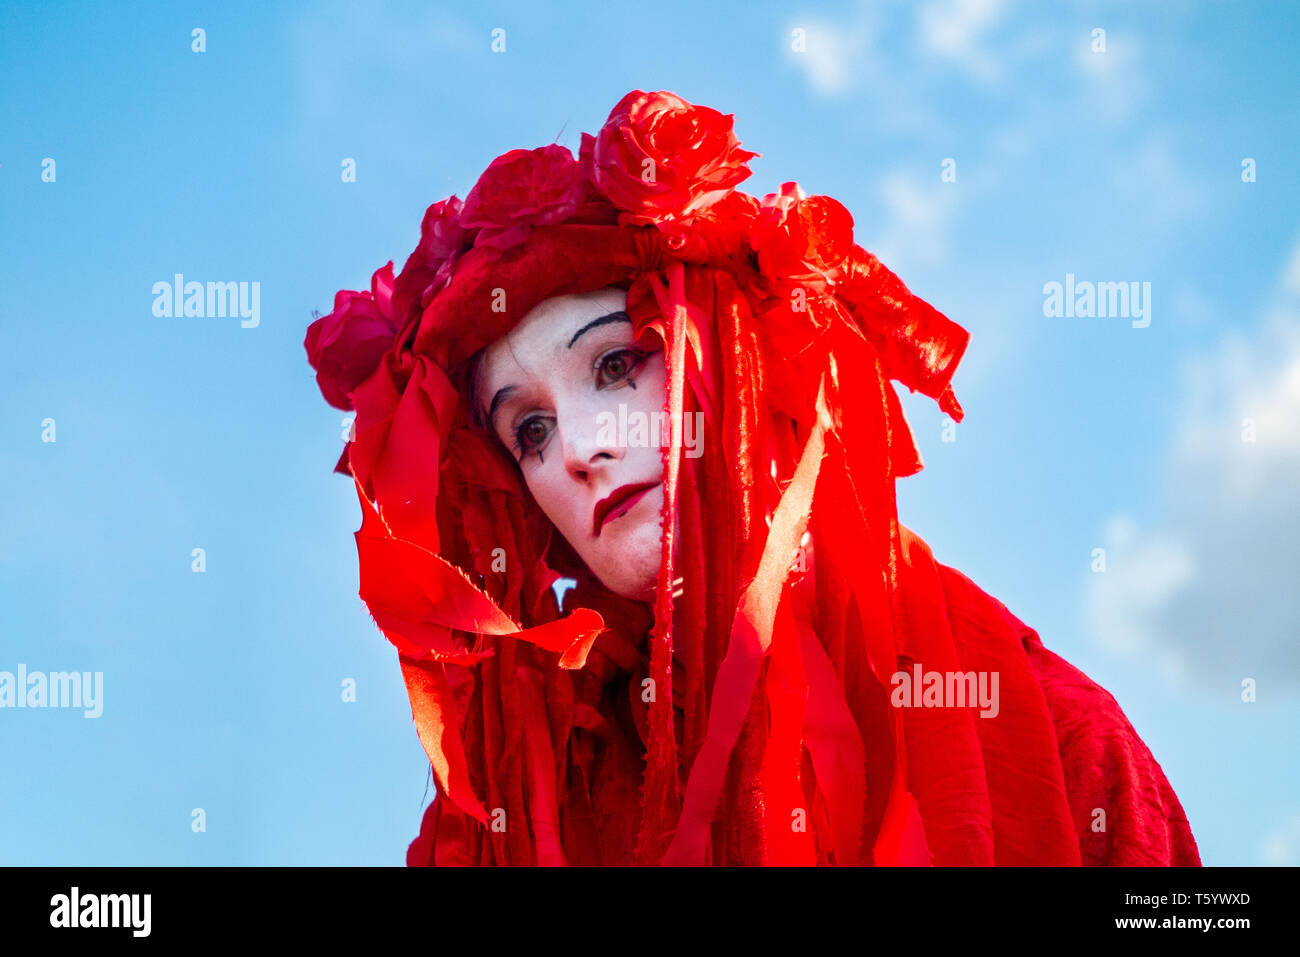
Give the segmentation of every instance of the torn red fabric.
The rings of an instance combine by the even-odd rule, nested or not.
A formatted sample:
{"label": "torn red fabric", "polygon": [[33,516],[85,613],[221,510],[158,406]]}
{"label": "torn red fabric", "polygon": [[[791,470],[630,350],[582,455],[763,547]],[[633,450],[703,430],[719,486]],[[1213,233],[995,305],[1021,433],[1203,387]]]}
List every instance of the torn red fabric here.
{"label": "torn red fabric", "polygon": [[[336,355],[316,373],[326,396],[356,407],[355,437],[344,454],[363,509],[357,540],[363,599],[398,653],[418,733],[438,789],[406,856],[410,865],[698,865],[1199,864],[1195,841],[1165,776],[1111,697],[1044,647],[1036,634],[958,572],[942,565],[898,519],[894,483],[922,466],[892,382],[931,397],[955,420],[962,416],[951,381],[970,337],[852,240],[852,218],[841,204],[787,184],[761,200],[736,190],[755,154],[740,149],[729,117],[666,93],[630,92],[575,158],[559,147],[508,153],[474,187],[471,223],[454,196],[433,205],[395,295],[349,294],[347,314],[325,317],[308,342],[358,343],[370,357],[378,329],[394,329],[388,350],[358,382],[358,359]],[[610,286],[624,288],[635,334],[664,344],[668,422],[701,414],[703,456],[684,457],[679,427],[664,450],[664,535],[657,596],[650,606],[614,596],[585,568],[532,499],[511,456],[468,415],[468,362],[548,297]],[[964,698],[931,706],[900,694],[899,676],[931,673],[997,680],[996,710]],[[560,576],[577,581],[560,608],[552,587]]]}

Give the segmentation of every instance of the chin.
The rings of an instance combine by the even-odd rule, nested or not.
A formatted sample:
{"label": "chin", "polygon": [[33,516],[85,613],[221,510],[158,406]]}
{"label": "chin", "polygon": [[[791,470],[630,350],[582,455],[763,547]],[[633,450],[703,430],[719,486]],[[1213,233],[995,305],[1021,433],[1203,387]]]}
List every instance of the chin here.
{"label": "chin", "polygon": [[592,569],[608,589],[625,598],[653,603],[661,563],[662,537],[658,518],[653,521],[644,523],[610,544],[603,561],[598,563],[601,567]]}

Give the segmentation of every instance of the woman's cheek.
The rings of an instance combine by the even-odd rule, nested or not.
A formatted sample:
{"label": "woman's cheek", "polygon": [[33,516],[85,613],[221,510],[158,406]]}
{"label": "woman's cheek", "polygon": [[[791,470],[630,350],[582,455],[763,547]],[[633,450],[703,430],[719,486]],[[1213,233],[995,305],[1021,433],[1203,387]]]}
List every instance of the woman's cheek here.
{"label": "woman's cheek", "polygon": [[661,411],[666,401],[666,370],[664,362],[664,353],[660,351],[647,358],[641,375],[636,379],[633,393],[638,409],[649,411]]}
{"label": "woman's cheek", "polygon": [[[581,487],[569,478],[565,470],[559,449],[557,447],[554,461],[549,456],[533,464],[531,472],[526,477],[529,489],[543,512],[567,540],[576,546],[582,540],[578,533],[585,504],[581,499]],[[589,512],[586,520],[591,521]]]}

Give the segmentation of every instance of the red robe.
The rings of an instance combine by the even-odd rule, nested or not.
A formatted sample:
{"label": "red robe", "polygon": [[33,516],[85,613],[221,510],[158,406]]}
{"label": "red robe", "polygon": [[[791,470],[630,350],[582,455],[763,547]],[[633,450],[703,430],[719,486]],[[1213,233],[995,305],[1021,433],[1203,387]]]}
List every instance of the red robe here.
{"label": "red robe", "polygon": [[[931,630],[952,634],[952,670],[997,670],[1004,678],[997,717],[973,717],[973,710],[904,708],[903,727],[909,752],[908,789],[915,795],[932,862],[937,865],[1200,865],[1198,850],[1182,808],[1162,770],[1110,694],[1042,644],[1037,633],[957,570],[934,562],[926,544],[904,528],[908,614],[947,624]],[[646,642],[637,648],[611,631],[598,638],[586,666],[600,690],[588,735],[578,735],[570,747],[590,750],[572,763],[589,770],[589,788],[577,787],[561,798],[558,818],[568,863],[582,865],[634,864],[641,817],[640,788],[647,738],[647,707],[638,693],[650,665]],[[736,818],[713,823],[712,862],[768,864],[762,821],[764,794],[753,786],[764,736],[747,733],[732,760],[725,805],[744,809]],[[484,864],[489,858],[482,827],[436,796],[426,813],[420,833],[407,852],[409,865]],[[888,693],[876,685],[862,717],[867,794],[864,815],[869,837],[882,819],[893,763],[887,723]],[[817,851],[813,863],[833,863],[832,838],[820,799],[812,799],[808,824]],[[979,742],[973,751],[957,746],[972,730]],[[814,776],[807,752],[803,753],[805,788]],[[590,790],[590,807],[567,800]],[[931,667],[942,650],[938,644],[927,647]],[[754,709],[749,722],[762,727],[767,717]],[[677,734],[682,735],[682,711],[677,707]],[[674,682],[682,680],[680,666],[675,663]]]}
{"label": "red robe", "polygon": [[[748,171],[728,118],[665,93],[631,92],[575,159],[560,147],[502,154],[461,204],[452,196],[427,211],[419,245],[398,277],[377,270],[370,293],[339,293],[333,313],[310,326],[305,343],[327,399],[358,414],[346,457],[364,512],[357,538],[361,597],[399,654],[417,729],[440,790],[408,855],[415,864],[1196,864],[1195,841],[1162,772],[1109,695],[1043,647],[1034,632],[898,525],[894,484],[922,467],[893,382],[930,397],[956,422],[963,418],[951,381],[970,337],[853,240],[852,216],[830,197],[807,196],[792,182],[760,200],[734,189]],[[662,546],[654,609],[618,601],[585,568],[565,567],[564,547],[501,443],[469,417],[472,359],[548,297],[612,286],[624,288],[635,337],[664,347],[666,421],[700,416],[704,456],[685,455],[678,427],[664,448]],[[947,677],[947,697],[895,698],[890,686],[914,670]],[[996,687],[996,707],[971,707],[958,677]],[[550,589],[561,573],[579,582],[563,618]],[[644,159],[673,172],[669,182],[643,179]]]}

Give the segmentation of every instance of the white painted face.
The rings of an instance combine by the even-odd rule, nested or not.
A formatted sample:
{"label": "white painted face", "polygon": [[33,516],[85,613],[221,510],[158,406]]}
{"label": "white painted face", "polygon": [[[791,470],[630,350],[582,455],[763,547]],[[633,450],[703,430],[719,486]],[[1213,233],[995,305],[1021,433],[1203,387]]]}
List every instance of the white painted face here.
{"label": "white painted face", "polygon": [[516,459],[533,498],[595,576],[616,595],[643,601],[653,601],[661,554],[662,464],[658,424],[665,400],[666,377],[662,347],[655,345],[652,351],[638,347],[626,311],[626,291],[611,287],[590,292],[552,297],[538,304],[508,334],[485,349],[476,370],[474,396],[481,417]]}

